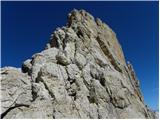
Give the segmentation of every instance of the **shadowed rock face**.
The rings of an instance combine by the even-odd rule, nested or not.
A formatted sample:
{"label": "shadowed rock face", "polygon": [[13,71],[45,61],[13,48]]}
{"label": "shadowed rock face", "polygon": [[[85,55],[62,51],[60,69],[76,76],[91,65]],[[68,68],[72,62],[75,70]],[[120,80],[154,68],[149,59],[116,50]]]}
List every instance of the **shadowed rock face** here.
{"label": "shadowed rock face", "polygon": [[125,59],[120,44],[119,44],[115,34],[108,26],[99,19],[94,20],[93,16],[83,10],[73,10],[68,16],[67,26],[61,28],[57,28],[51,36],[51,38],[45,50],[32,56],[32,58],[25,61],[22,66],[22,72],[16,68],[6,67],[1,69],[1,91],[2,95],[1,100],[2,105],[1,118],[154,118],[154,114],[145,105],[143,101],[143,97],[140,92],[139,83],[133,68],[131,64],[126,64]]}

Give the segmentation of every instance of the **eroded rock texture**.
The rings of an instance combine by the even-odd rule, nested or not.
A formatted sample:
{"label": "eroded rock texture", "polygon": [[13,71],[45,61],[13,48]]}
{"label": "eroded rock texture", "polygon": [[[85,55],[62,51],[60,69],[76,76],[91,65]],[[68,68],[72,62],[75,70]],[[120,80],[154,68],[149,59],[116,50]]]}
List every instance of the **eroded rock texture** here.
{"label": "eroded rock texture", "polygon": [[67,26],[57,29],[51,36],[50,42],[47,45],[45,50],[32,56],[32,58],[25,61],[22,66],[22,72],[16,68],[6,67],[1,69],[1,91],[2,95],[1,100],[2,107],[1,118],[100,118],[154,118],[154,116],[150,110],[145,106],[140,90],[138,81],[132,65],[125,62],[125,59],[120,44],[119,44],[115,34],[109,27],[99,19],[95,19],[90,14],[83,10],[73,10],[68,16]]}

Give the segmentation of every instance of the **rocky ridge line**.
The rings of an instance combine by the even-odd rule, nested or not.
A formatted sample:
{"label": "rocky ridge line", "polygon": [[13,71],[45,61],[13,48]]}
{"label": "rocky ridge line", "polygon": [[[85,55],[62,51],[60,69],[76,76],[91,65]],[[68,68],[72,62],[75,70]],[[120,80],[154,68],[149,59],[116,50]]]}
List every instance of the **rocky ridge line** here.
{"label": "rocky ridge line", "polygon": [[121,47],[117,40],[116,35],[109,26],[102,22],[99,18],[95,20],[89,13],[83,10],[73,10],[68,16],[68,21],[66,26],[61,28],[57,28],[51,36],[50,42],[46,45],[46,49],[39,53],[33,55],[32,58],[25,61],[22,66],[22,72],[16,68],[6,67],[1,69],[1,95],[2,93],[1,101],[2,107],[1,114],[1,118],[74,118],[99,118],[97,119],[106,118],[155,118],[153,112],[148,109],[143,100],[143,96],[141,94],[139,86],[139,82],[136,77],[133,67],[130,63],[126,63]]}

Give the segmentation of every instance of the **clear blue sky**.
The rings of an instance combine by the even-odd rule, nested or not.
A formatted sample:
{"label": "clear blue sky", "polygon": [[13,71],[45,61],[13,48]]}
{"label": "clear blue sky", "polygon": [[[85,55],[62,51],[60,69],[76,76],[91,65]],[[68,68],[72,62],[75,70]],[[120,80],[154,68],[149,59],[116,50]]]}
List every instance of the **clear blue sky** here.
{"label": "clear blue sky", "polygon": [[58,27],[65,26],[67,19],[67,15],[73,8],[80,9],[84,9],[91,13],[95,17],[99,17],[105,22],[116,32],[118,39],[121,44],[127,61],[129,60],[133,65],[137,74],[139,80],[140,80],[142,92],[145,99],[145,103],[153,109],[158,109],[158,93],[159,89],[158,80],[158,35],[159,34],[158,27],[159,23],[158,16],[158,2],[119,2],[25,2],[2,2],[1,16],[1,24],[2,29],[1,33],[2,45],[2,66],[10,66],[21,67],[21,62],[29,58],[35,53],[40,52],[44,48],[50,37],[50,34]]}

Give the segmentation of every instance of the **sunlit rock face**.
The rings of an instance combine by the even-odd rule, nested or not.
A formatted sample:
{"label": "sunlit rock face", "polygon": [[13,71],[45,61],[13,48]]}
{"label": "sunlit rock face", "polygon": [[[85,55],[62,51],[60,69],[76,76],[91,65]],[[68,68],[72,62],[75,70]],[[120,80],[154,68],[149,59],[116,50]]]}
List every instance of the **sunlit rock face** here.
{"label": "sunlit rock face", "polygon": [[75,118],[95,118],[99,119],[104,118],[155,118],[153,112],[148,109],[143,100],[143,96],[141,94],[139,86],[139,82],[136,77],[133,67],[130,63],[126,63],[123,52],[114,32],[113,32],[109,26],[104,23],[98,18],[96,19],[86,11],[82,10],[73,10],[68,15],[67,25],[61,28],[57,28],[53,33],[50,40],[45,49],[41,52],[33,55],[31,59],[26,60],[22,65],[22,71],[15,68],[9,67],[1,68],[1,102],[2,106],[1,114],[1,118]]}

